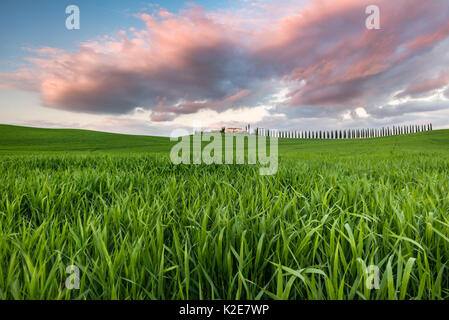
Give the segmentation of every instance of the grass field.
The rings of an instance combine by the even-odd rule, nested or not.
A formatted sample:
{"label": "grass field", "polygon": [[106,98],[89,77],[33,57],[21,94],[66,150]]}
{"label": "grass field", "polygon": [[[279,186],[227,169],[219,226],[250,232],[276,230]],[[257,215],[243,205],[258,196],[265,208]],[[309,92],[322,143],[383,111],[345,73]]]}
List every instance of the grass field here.
{"label": "grass field", "polygon": [[[449,299],[449,129],[401,136],[361,140],[335,140],[325,141],[281,139],[279,169],[275,176],[261,176],[256,165],[172,165],[168,156],[172,144],[168,138],[120,135],[78,130],[58,130],[0,126],[0,299],[312,299]],[[65,286],[68,265],[75,265],[81,269],[80,290],[68,290]],[[378,267],[380,278],[378,289],[370,289],[365,285],[371,265]]]}

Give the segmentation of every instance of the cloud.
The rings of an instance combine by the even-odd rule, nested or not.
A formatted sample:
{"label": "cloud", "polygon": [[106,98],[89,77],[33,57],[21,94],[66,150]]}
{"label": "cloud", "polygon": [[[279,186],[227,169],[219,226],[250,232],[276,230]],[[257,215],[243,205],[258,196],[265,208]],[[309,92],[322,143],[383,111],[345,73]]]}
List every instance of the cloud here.
{"label": "cloud", "polygon": [[251,92],[250,90],[242,90],[237,93],[224,99],[213,101],[183,102],[176,105],[170,106],[164,106],[166,99],[164,99],[158,103],[158,105],[153,109],[157,112],[152,113],[151,120],[154,121],[167,121],[174,118],[175,114],[188,114],[195,113],[202,109],[220,109],[221,107],[232,106],[236,102],[240,100]]}
{"label": "cloud", "polygon": [[293,92],[289,104],[294,106],[307,105],[336,105],[357,106],[374,97],[378,94],[372,83],[386,72],[434,45],[449,35],[448,9],[439,13],[444,3],[437,1],[430,2],[414,1],[380,1],[382,30],[365,30],[364,17],[360,13],[370,1],[349,1],[345,0],[333,5],[328,1],[316,1],[300,15],[286,18],[279,22],[274,31],[274,36],[268,37],[261,51],[267,64],[274,60],[273,66],[282,74],[292,80],[306,80],[307,85]]}
{"label": "cloud", "polygon": [[16,89],[28,91],[38,90],[40,83],[38,76],[32,74],[29,70],[24,69],[13,73],[0,73],[0,89]]}
{"label": "cloud", "polygon": [[425,94],[430,94],[437,90],[442,88],[449,84],[449,69],[441,71],[438,76],[430,78],[420,78],[410,83],[410,84],[407,88],[396,95],[397,98],[403,98],[408,96],[412,97],[416,97]]}
{"label": "cloud", "polygon": [[449,109],[449,101],[430,101],[414,100],[416,101],[411,101],[400,104],[394,105],[389,104],[375,109],[370,109],[370,115],[376,118],[381,119],[387,117],[394,117],[409,114],[425,112],[429,112]]}
{"label": "cloud", "polygon": [[444,94],[447,99],[449,99],[449,88],[445,90]]}
{"label": "cloud", "polygon": [[[446,61],[447,55],[429,59],[440,44],[446,43],[440,52],[448,51],[447,40],[449,33],[449,6],[446,0],[378,0],[377,4],[381,10],[381,30],[366,30],[365,25],[365,7],[373,1],[361,0],[318,0],[301,7],[289,0],[290,8],[276,9],[279,4],[255,2],[233,14],[205,11],[193,4],[176,14],[158,8],[153,14],[141,13],[135,16],[146,24],[141,30],[134,27],[120,33],[116,38],[105,36],[102,40],[82,43],[76,52],[68,52],[61,49],[44,47],[34,52],[37,56],[27,58],[31,66],[15,73],[0,73],[0,88],[15,88],[40,92],[43,106],[82,113],[119,115],[133,112],[137,106],[150,111],[148,116],[151,122],[170,123],[187,115],[200,115],[203,110],[212,110],[218,114],[242,108],[255,108],[271,103],[270,114],[283,115],[290,119],[327,117],[340,119],[342,114],[362,108],[373,117],[391,117],[406,113],[410,110],[429,110],[429,103],[416,102],[389,107],[379,112],[379,106],[388,106],[391,99],[430,93],[448,84],[449,74],[435,67]],[[282,91],[282,99],[273,97]],[[411,64],[417,68],[408,69]]]}

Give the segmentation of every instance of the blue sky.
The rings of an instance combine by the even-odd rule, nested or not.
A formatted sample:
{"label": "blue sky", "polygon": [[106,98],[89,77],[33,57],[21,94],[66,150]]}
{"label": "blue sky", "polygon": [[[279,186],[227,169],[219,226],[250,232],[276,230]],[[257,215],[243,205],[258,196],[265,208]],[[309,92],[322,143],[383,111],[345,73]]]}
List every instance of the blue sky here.
{"label": "blue sky", "polygon": [[[372,0],[194,0],[190,1],[94,0],[0,0],[0,123],[48,127],[79,128],[138,134],[168,135],[176,128],[188,129],[199,124],[203,127],[244,126],[249,122],[251,126],[278,129],[315,129],[377,127],[406,124],[433,123],[435,128],[449,128],[449,5],[448,0],[375,0],[380,9],[381,29],[370,30],[365,27],[366,6],[374,4]],[[66,30],[66,6],[74,4],[80,7],[81,30]]]}
{"label": "blue sky", "polygon": [[[18,57],[25,57],[29,53],[23,48],[36,48],[44,46],[76,50],[80,42],[95,39],[98,35],[115,34],[120,30],[125,29],[130,26],[143,27],[143,23],[135,18],[134,14],[141,12],[144,7],[149,11],[160,6],[155,1],[128,0],[4,0],[0,0],[0,9],[2,15],[0,22],[0,41],[1,45],[0,56],[0,71],[9,71],[15,68],[18,63],[23,63]],[[65,28],[66,13],[65,8],[71,4],[79,5],[82,17],[81,21],[82,25],[81,29],[69,31]],[[234,1],[212,0],[201,0],[194,3],[211,10],[231,7],[238,4]],[[189,1],[177,0],[167,0],[162,2],[164,8],[172,12],[177,12],[185,7]]]}

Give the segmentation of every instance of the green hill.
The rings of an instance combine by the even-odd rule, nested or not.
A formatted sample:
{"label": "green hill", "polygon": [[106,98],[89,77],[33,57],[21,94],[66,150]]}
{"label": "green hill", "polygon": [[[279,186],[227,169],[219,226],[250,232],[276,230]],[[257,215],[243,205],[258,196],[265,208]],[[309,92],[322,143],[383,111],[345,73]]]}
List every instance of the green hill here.
{"label": "green hill", "polygon": [[[449,299],[448,261],[449,257],[449,129],[401,136],[359,140],[316,140],[282,139],[279,144],[280,154],[277,171],[272,175],[260,175],[260,165],[175,165],[166,157],[172,144],[168,138],[114,134],[80,130],[37,129],[2,125],[0,129],[0,289],[0,299],[122,299],[126,300],[153,299],[262,299],[311,299],[315,300],[374,299]],[[78,290],[69,290],[63,285],[68,277],[67,266],[79,267],[81,278]],[[379,267],[378,288],[371,290],[366,284],[368,266]]]}
{"label": "green hill", "polygon": [[168,138],[164,137],[144,136],[119,134],[100,132],[87,130],[65,129],[50,129],[5,125],[0,125],[0,152],[5,153],[10,153],[26,151],[28,152],[53,151],[72,151],[77,152],[81,151],[128,152],[168,152],[170,149],[170,142]]}
{"label": "green hill", "polygon": [[[109,133],[85,130],[65,129],[49,129],[4,125],[0,125],[0,153],[7,154],[27,152],[37,153],[44,152],[97,152],[168,153],[173,143],[166,137],[142,136]],[[389,155],[397,153],[407,152],[445,155],[449,155],[449,130],[436,130],[436,131],[389,137],[369,139],[343,140],[313,140],[291,139],[280,139],[279,150],[281,154],[291,155],[328,154],[348,156],[357,154],[362,155]]]}

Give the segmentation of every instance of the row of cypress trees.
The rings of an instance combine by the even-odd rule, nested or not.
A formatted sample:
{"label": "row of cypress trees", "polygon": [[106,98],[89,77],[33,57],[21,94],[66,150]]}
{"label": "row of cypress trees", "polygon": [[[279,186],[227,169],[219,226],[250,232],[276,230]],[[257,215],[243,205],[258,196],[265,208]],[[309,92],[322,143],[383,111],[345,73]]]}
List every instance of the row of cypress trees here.
{"label": "row of cypress trees", "polygon": [[256,135],[283,138],[312,139],[354,139],[373,138],[408,134],[434,130],[433,129],[432,124],[427,124],[423,125],[411,125],[387,127],[378,128],[356,129],[330,130],[320,130],[318,131],[314,130],[302,131],[304,130],[280,131],[271,129],[259,128],[256,129]]}

